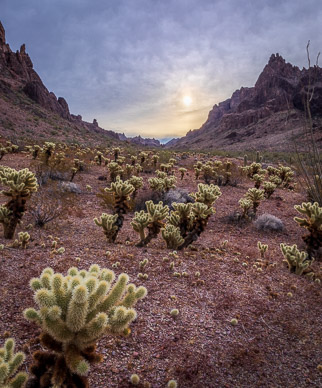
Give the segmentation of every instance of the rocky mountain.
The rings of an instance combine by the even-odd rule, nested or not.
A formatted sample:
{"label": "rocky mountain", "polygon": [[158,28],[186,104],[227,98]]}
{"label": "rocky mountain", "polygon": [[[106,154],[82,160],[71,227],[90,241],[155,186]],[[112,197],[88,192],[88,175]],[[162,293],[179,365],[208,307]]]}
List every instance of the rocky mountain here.
{"label": "rocky mountain", "polygon": [[308,70],[299,68],[288,63],[278,54],[273,54],[258,79],[254,87],[244,87],[235,91],[230,98],[214,106],[209,113],[208,118],[201,128],[189,132],[183,137],[166,144],[166,147],[201,149],[227,149],[232,150],[251,149],[262,150],[266,149],[277,150],[286,150],[289,145],[303,134],[304,116],[304,101],[310,85],[310,90],[314,90],[313,97],[310,104],[311,112],[314,117],[315,134],[318,144],[322,147],[322,69],[316,66]]}
{"label": "rocky mountain", "polygon": [[8,139],[15,141],[29,142],[42,140],[77,142],[97,145],[102,144],[107,145],[126,141],[134,144],[152,146],[160,146],[159,141],[152,139],[130,138],[112,131],[101,128],[95,118],[92,123],[84,121],[81,115],[75,115],[70,113],[68,104],[63,97],[56,97],[53,92],[49,92],[33,67],[33,64],[23,43],[19,51],[13,52],[6,40],[4,28],[0,21],[0,135]]}

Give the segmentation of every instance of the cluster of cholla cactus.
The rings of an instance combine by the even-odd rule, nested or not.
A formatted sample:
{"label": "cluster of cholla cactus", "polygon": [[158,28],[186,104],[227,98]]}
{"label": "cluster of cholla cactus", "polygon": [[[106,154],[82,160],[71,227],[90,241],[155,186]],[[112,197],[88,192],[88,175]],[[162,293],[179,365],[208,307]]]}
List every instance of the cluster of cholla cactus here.
{"label": "cluster of cholla cactus", "polygon": [[148,181],[150,188],[154,191],[156,191],[162,193],[168,192],[171,189],[175,188],[176,182],[176,178],[173,176],[167,176],[166,172],[160,171],[156,171],[158,177],[150,178]]}
{"label": "cluster of cholla cactus", "polygon": [[168,248],[180,250],[190,245],[193,241],[197,240],[201,233],[205,230],[210,216],[215,213],[213,206],[214,202],[218,199],[221,194],[219,187],[212,184],[210,185],[200,183],[198,186],[198,192],[189,194],[194,198],[195,203],[173,203],[172,205],[174,209],[168,217],[166,226],[162,231],[162,235],[166,242]]}
{"label": "cluster of cholla cactus", "polygon": [[[168,205],[164,206],[162,201],[155,205],[152,201],[148,201],[145,203],[147,210],[147,212],[144,211],[136,212],[132,221],[131,224],[133,228],[140,236],[140,241],[136,246],[142,247],[147,245],[152,239],[156,238],[165,224],[164,221],[167,216],[169,212]],[[147,229],[147,234],[145,233],[145,229]]]}
{"label": "cluster of cholla cactus", "polygon": [[255,174],[261,175],[265,173],[265,170],[262,169],[262,167],[261,163],[252,162],[251,165],[242,167],[242,171],[246,174],[247,177],[252,178],[253,178]]}
{"label": "cluster of cholla cactus", "polygon": [[307,247],[308,258],[311,259],[314,254],[322,245],[322,209],[317,202],[313,203],[313,204],[309,202],[300,204],[293,207],[300,213],[305,216],[305,218],[295,217],[294,219],[300,226],[305,228],[309,233],[302,237]]}
{"label": "cluster of cholla cactus", "polygon": [[5,341],[4,347],[0,347],[0,387],[7,388],[23,388],[27,380],[28,376],[25,372],[17,372],[22,365],[25,359],[25,355],[21,352],[15,353],[15,342],[13,338],[10,338]]}
{"label": "cluster of cholla cactus", "polygon": [[8,202],[4,205],[0,206],[0,223],[2,223],[4,228],[4,237],[7,239],[12,239],[14,235],[16,227],[21,220],[26,209],[26,203],[34,191],[35,193],[38,187],[35,175],[27,169],[17,170],[4,166],[0,166],[0,184],[8,187],[8,189],[2,191],[2,194],[9,198]]}
{"label": "cluster of cholla cactus", "polygon": [[15,248],[19,248],[26,249],[28,245],[30,240],[30,236],[28,232],[19,232],[18,235],[18,239],[16,239],[13,243],[13,247]]}
{"label": "cluster of cholla cactus", "polygon": [[212,182],[218,185],[227,185],[231,183],[232,169],[232,162],[228,161],[223,162],[218,160],[214,161],[208,161],[203,164],[200,160],[194,165],[195,175],[197,180],[200,177],[201,173],[206,184],[210,184]]}
{"label": "cluster of cholla cactus", "polygon": [[282,186],[286,188],[289,188],[294,176],[294,173],[290,167],[279,165],[277,168],[272,166],[267,166],[267,170],[269,177],[269,181],[273,183],[277,186]]}
{"label": "cluster of cholla cactus", "polygon": [[143,286],[136,288],[135,284],[128,284],[128,275],[122,273],[114,284],[115,276],[114,272],[105,268],[100,269],[98,265],[92,265],[87,272],[73,267],[68,270],[67,277],[55,272],[50,268],[45,268],[40,277],[31,279],[30,286],[35,293],[34,298],[40,310],[29,308],[24,311],[24,316],[29,320],[39,325],[42,330],[40,337],[41,344],[46,350],[36,351],[33,355],[34,363],[30,369],[33,376],[30,380],[30,385],[34,387],[88,387],[87,375],[90,368],[90,363],[102,362],[102,356],[96,352],[96,341],[106,333],[126,335],[130,333],[129,325],[136,317],[136,312],[133,308],[137,301],[145,297],[147,291]]}
{"label": "cluster of cholla cactus", "polygon": [[105,188],[99,196],[103,198],[104,202],[113,206],[114,216],[108,215],[104,212],[99,219],[94,219],[94,221],[98,226],[102,227],[106,236],[108,240],[114,242],[118,233],[122,227],[124,220],[124,216],[130,208],[130,195],[135,191],[135,187],[127,181],[123,181],[118,178],[116,182],[112,182],[110,188]]}
{"label": "cluster of cholla cactus", "polygon": [[8,153],[13,153],[18,151],[19,146],[13,144],[9,141],[6,141],[7,145],[5,146],[1,144],[0,145],[0,162],[4,156],[5,155]]}
{"label": "cluster of cholla cactus", "polygon": [[309,259],[307,253],[303,251],[301,253],[298,249],[296,244],[289,246],[283,243],[280,246],[283,255],[285,259],[284,261],[288,266],[290,272],[299,275],[303,274],[312,277],[315,275],[313,270],[309,267],[315,259]]}

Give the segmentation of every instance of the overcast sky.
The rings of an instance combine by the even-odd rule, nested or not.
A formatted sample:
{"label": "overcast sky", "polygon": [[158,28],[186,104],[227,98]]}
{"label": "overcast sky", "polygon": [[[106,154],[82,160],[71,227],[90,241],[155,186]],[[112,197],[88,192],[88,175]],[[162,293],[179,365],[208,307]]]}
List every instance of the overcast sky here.
{"label": "overcast sky", "polygon": [[[14,51],[24,43],[38,73],[49,90],[66,99],[72,113],[82,115],[84,120],[91,121],[96,118],[101,127],[122,132],[130,136],[140,134],[146,137],[162,138],[183,136],[187,131],[201,126],[213,105],[230,97],[233,92],[242,86],[253,86],[272,53],[280,53],[287,61],[300,67],[306,66],[306,44],[310,38],[312,57],[322,50],[322,0],[105,0],[0,0],[0,18],[5,28],[7,41]],[[185,95],[191,98],[190,106],[183,103]]]}

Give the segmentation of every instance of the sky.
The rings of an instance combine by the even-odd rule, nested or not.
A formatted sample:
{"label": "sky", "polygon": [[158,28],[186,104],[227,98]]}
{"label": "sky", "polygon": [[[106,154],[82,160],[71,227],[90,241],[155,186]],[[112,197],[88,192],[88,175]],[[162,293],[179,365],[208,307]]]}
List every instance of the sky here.
{"label": "sky", "polygon": [[158,139],[184,136],[191,129],[199,128],[206,120],[209,112],[214,105],[230,97],[233,92],[243,86],[253,86],[272,53],[280,53],[288,63],[307,68],[306,45],[309,39],[312,58],[322,49],[322,0],[104,0],[0,0],[0,19],[6,31],[6,40],[15,51],[24,43],[36,70],[49,90],[66,99],[72,114],[81,114],[84,120],[92,122],[95,117],[101,127],[124,133],[128,136],[139,135]]}

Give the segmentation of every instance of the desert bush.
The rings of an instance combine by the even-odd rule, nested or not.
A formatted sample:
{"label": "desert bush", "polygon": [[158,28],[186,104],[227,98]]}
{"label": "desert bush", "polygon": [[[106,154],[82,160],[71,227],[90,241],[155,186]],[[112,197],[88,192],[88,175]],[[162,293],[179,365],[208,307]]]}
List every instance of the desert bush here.
{"label": "desert bush", "polygon": [[127,285],[129,278],[125,273],[121,274],[114,285],[115,275],[113,271],[104,268],[100,269],[98,265],[92,265],[87,272],[73,267],[68,270],[67,277],[55,272],[50,268],[45,268],[40,277],[31,279],[30,286],[35,293],[34,298],[40,310],[29,308],[24,311],[24,315],[28,320],[37,324],[41,329],[40,341],[43,348],[48,349],[36,351],[33,355],[34,363],[31,368],[32,377],[30,382],[32,386],[43,387],[52,386],[77,388],[88,387],[88,380],[86,376],[90,368],[90,363],[102,362],[102,356],[96,352],[96,341],[106,333],[127,335],[130,331],[128,327],[136,317],[136,312],[133,308],[137,301],[145,297],[147,291],[143,286],[136,288],[134,284]]}
{"label": "desert bush", "polygon": [[255,227],[259,230],[264,231],[269,231],[280,232],[284,230],[284,225],[282,221],[278,218],[270,214],[264,214],[260,215],[254,222]]}
{"label": "desert bush", "polygon": [[0,166],[0,183],[3,185],[8,187],[8,190],[3,190],[2,194],[9,197],[9,201],[4,205],[0,206],[0,223],[2,223],[4,228],[4,237],[8,239],[12,239],[14,235],[17,226],[20,222],[26,209],[26,202],[31,197],[32,193],[37,191],[38,187],[35,175],[27,169],[17,170],[4,166]]}

